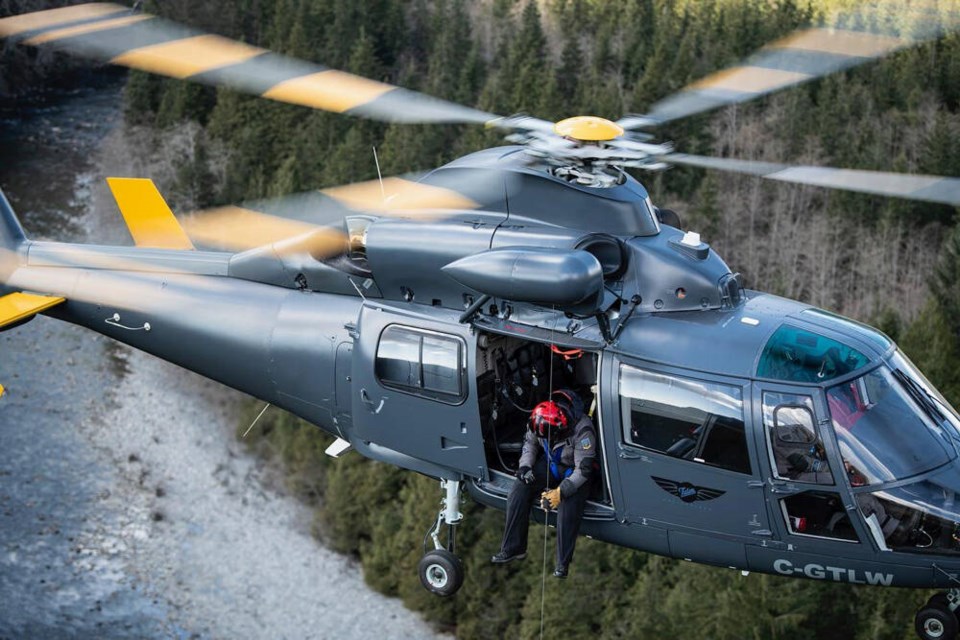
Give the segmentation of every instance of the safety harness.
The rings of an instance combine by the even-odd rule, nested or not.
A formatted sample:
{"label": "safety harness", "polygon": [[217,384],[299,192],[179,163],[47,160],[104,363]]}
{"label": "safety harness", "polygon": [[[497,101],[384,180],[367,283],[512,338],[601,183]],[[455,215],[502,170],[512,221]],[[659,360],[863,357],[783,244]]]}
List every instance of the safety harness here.
{"label": "safety harness", "polygon": [[547,439],[542,438],[541,441],[546,457],[551,475],[555,481],[560,481],[568,477],[573,473],[574,469],[571,467],[566,468],[561,475],[560,468],[563,450],[562,446],[551,452]]}

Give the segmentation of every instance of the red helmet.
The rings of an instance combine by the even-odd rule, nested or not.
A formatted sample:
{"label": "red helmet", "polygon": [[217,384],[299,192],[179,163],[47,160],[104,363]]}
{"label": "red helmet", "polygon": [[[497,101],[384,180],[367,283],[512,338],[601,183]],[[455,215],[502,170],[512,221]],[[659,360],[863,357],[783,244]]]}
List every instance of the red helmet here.
{"label": "red helmet", "polygon": [[541,437],[546,437],[551,434],[556,435],[565,431],[568,426],[567,416],[555,402],[551,401],[545,401],[538,404],[530,414],[529,427],[534,433]]}

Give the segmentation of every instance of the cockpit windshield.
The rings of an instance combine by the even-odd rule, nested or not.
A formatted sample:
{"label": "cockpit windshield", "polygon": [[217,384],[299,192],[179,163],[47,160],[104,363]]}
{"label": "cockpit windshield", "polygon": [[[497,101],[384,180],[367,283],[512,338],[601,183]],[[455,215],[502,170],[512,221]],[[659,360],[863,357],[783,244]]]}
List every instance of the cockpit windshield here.
{"label": "cockpit windshield", "polygon": [[891,366],[901,371],[912,380],[915,385],[925,392],[935,405],[942,417],[949,422],[953,430],[953,437],[960,437],[960,418],[954,408],[944,397],[926,378],[905,354],[898,351],[891,357]]}
{"label": "cockpit windshield", "polygon": [[826,395],[833,426],[837,437],[845,469],[853,486],[874,485],[907,478],[937,468],[955,457],[953,441],[941,422],[947,417],[937,412],[936,404],[926,389],[913,375],[913,371],[898,367],[904,360],[894,358],[890,363],[895,368],[879,367],[862,376],[830,388]]}

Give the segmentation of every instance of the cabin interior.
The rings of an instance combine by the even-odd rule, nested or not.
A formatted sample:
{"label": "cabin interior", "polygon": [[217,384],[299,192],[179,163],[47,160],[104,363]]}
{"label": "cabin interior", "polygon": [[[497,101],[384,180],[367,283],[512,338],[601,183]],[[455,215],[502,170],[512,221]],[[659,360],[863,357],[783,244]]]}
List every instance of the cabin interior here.
{"label": "cabin interior", "polygon": [[[602,467],[603,446],[598,419],[595,396],[598,370],[598,356],[595,352],[557,347],[516,337],[484,332],[478,337],[477,370],[477,389],[487,463],[492,475],[501,474],[512,477],[516,474],[530,413],[537,404],[549,398],[552,390],[569,389],[578,394],[597,428],[598,460],[601,466],[600,481],[595,483],[591,501],[605,505],[610,505],[609,493]],[[509,483],[498,482],[494,483],[508,489]]]}

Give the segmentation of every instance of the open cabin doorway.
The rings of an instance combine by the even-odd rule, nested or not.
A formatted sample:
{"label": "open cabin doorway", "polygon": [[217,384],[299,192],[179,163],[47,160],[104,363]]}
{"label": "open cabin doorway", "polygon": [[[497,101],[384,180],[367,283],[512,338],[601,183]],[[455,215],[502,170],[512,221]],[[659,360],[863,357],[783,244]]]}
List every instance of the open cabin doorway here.
{"label": "open cabin doorway", "polygon": [[506,497],[516,475],[530,413],[537,404],[549,398],[552,391],[568,388],[579,395],[596,428],[598,447],[597,455],[599,479],[587,505],[585,517],[609,517],[612,512],[611,494],[605,470],[603,431],[600,424],[598,390],[599,352],[552,345],[515,336],[481,332],[477,340],[477,393],[487,466],[490,472],[490,482],[484,485],[486,490]]}

